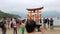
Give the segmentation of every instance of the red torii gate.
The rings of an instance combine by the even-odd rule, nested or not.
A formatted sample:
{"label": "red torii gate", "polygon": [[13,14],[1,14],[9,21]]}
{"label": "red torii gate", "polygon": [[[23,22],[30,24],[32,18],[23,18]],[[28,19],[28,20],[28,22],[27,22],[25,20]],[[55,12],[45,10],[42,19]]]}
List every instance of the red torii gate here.
{"label": "red torii gate", "polygon": [[28,18],[31,19],[35,20],[40,21],[42,15],[41,14],[41,10],[44,8],[42,7],[38,8],[30,9],[26,9],[28,10]]}

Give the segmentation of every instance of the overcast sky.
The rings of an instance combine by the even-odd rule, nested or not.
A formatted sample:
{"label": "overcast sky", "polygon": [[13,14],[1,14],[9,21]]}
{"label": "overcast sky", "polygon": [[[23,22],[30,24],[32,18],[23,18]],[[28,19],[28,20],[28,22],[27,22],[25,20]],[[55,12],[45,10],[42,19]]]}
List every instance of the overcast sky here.
{"label": "overcast sky", "polygon": [[29,12],[25,9],[28,8],[37,8],[43,6],[44,7],[43,11],[53,11],[51,10],[60,12],[60,0],[0,0],[0,10],[1,10],[8,13],[25,13]]}

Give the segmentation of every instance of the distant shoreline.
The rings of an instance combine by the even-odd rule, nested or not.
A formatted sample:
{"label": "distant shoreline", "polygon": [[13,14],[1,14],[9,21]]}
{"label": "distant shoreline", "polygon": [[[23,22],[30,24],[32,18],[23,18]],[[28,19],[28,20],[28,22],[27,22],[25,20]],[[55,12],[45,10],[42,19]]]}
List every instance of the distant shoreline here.
{"label": "distant shoreline", "polygon": [[54,25],[54,27],[60,27],[60,25]]}

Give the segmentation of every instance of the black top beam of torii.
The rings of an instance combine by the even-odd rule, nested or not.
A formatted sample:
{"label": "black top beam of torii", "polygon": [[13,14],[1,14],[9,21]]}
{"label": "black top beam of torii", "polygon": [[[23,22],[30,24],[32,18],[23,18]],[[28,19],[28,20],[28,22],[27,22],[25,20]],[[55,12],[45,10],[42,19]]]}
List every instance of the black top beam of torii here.
{"label": "black top beam of torii", "polygon": [[35,13],[35,10],[40,10],[44,8],[45,7],[40,7],[40,8],[28,9],[26,10],[30,11],[34,11]]}

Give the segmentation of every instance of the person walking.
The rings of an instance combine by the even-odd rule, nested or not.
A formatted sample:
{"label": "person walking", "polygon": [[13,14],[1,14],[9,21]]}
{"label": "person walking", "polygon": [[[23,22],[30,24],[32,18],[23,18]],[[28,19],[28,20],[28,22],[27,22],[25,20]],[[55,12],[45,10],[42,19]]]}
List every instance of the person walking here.
{"label": "person walking", "polygon": [[[37,28],[36,23],[34,20],[28,20],[25,26],[26,28],[27,33],[30,34],[35,34],[36,32],[36,26]],[[42,34],[44,34],[44,31],[42,27],[40,29]]]}
{"label": "person walking", "polygon": [[2,31],[2,34],[6,34],[7,29],[6,24],[6,22],[7,18],[5,17],[3,17],[2,21],[0,23]]}
{"label": "person walking", "polygon": [[13,34],[17,34],[17,28],[16,19],[14,18],[12,19],[13,27]]}
{"label": "person walking", "polygon": [[53,18],[50,18],[50,29],[53,30],[53,20],[54,22]]}
{"label": "person walking", "polygon": [[24,34],[25,30],[25,20],[22,20],[21,26],[22,34]]}
{"label": "person walking", "polygon": [[47,23],[49,29],[50,22],[49,24],[49,19],[47,17]]}
{"label": "person walking", "polygon": [[47,30],[46,26],[47,20],[46,18],[43,18],[44,29]]}

